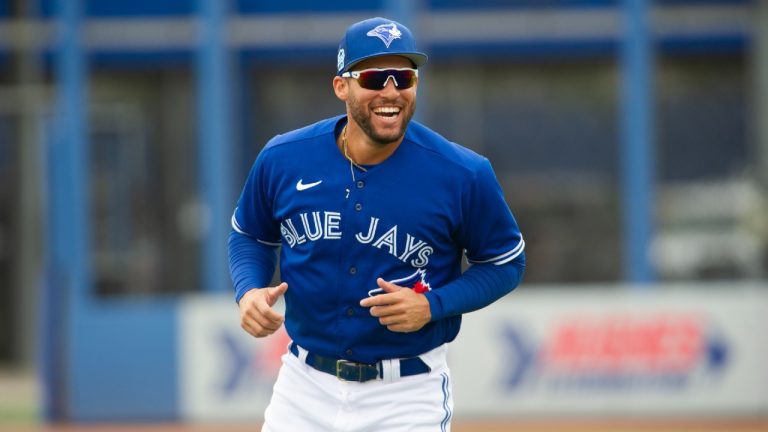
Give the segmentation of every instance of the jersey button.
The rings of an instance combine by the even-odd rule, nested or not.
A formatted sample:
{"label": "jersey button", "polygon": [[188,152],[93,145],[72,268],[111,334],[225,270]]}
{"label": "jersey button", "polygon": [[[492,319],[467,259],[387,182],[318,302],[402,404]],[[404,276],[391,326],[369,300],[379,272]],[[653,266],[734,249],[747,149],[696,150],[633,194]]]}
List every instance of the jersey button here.
{"label": "jersey button", "polygon": [[356,185],[358,189],[362,189],[365,185],[364,181],[360,180],[361,181],[357,181]]}
{"label": "jersey button", "polygon": [[345,352],[346,355],[351,356],[353,354],[353,350],[350,348],[351,349],[347,349]]}
{"label": "jersey button", "polygon": [[355,312],[354,313],[354,309],[351,307],[349,307],[346,312],[346,315],[349,316],[353,316]]}
{"label": "jersey button", "polygon": [[360,203],[356,203],[355,206],[355,210],[360,211],[362,210],[362,204]]}
{"label": "jersey button", "polygon": [[355,268],[354,266],[349,268],[349,272],[351,275],[355,275],[357,272],[356,266]]}

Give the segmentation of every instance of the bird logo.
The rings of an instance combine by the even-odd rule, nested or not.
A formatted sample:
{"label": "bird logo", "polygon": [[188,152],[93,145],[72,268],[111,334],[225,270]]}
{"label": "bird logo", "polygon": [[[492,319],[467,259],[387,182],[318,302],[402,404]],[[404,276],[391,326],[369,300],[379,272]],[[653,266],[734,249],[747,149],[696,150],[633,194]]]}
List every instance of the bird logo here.
{"label": "bird logo", "polygon": [[[432,290],[430,285],[426,279],[426,270],[422,269],[418,269],[412,274],[406,277],[388,281],[391,283],[403,287],[412,289],[417,293],[422,294]],[[369,291],[369,296],[372,296],[385,293],[382,288],[377,288]]]}
{"label": "bird logo", "polygon": [[388,24],[383,24],[378,26],[367,33],[367,36],[377,37],[389,48],[391,44],[395,39],[399,39],[401,37],[402,33],[397,27],[395,23]]}

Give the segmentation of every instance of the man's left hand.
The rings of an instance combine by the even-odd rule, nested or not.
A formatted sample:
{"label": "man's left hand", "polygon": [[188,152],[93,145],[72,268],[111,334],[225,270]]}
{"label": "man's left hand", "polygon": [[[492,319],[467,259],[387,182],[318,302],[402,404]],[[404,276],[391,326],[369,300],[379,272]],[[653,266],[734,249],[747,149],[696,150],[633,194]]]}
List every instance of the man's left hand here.
{"label": "man's left hand", "polygon": [[399,286],[378,278],[376,283],[385,293],[361,300],[360,305],[364,307],[370,307],[370,315],[379,318],[379,322],[391,331],[398,332],[413,332],[419,330],[430,321],[431,317],[429,302],[425,295],[408,288]]}

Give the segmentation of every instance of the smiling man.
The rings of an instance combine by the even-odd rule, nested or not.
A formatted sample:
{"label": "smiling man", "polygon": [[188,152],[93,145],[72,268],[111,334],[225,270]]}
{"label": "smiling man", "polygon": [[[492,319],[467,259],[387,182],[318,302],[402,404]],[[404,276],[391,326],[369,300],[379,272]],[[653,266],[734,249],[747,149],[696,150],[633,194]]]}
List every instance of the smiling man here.
{"label": "smiling man", "polygon": [[[243,329],[257,338],[271,335],[284,324],[291,339],[265,417],[264,431],[450,431],[453,406],[451,378],[446,359],[447,345],[458,336],[462,314],[483,308],[510,292],[520,283],[525,265],[523,239],[488,160],[413,121],[420,70],[428,56],[416,50],[412,33],[400,23],[375,17],[349,26],[339,47],[333,87],[336,96],[346,104],[346,113],[273,138],[256,158],[234,212],[229,243],[230,266]],[[268,287],[275,269],[279,248],[281,284]],[[285,316],[272,308],[280,296],[285,296]],[[462,274],[461,261],[464,256],[472,265]]]}

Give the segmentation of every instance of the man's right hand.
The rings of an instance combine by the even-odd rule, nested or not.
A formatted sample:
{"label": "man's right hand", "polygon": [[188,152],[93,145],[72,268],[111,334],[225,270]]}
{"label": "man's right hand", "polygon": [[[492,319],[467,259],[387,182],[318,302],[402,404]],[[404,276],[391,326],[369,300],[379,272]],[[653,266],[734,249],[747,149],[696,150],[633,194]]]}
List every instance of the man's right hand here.
{"label": "man's right hand", "polygon": [[284,316],[276,312],[272,307],[276,303],[277,299],[285,293],[288,287],[287,283],[284,282],[275,287],[271,287],[252,289],[244,294],[241,298],[239,303],[241,319],[241,327],[250,334],[255,337],[264,337],[272,334],[280,328],[284,321]]}

